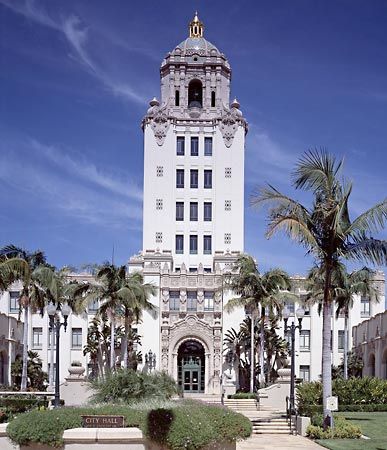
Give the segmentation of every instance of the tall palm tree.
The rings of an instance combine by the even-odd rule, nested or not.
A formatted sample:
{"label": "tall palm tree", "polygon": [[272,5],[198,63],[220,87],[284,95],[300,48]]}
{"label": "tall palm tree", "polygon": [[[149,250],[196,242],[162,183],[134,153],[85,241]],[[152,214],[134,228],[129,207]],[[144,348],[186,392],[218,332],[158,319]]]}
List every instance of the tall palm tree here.
{"label": "tall palm tree", "polygon": [[255,321],[259,314],[261,315],[260,351],[261,361],[261,373],[264,369],[264,325],[267,312],[272,316],[281,314],[283,302],[287,295],[283,291],[290,289],[290,280],[288,275],[283,271],[279,269],[273,269],[261,275],[253,258],[248,255],[241,255],[236,261],[235,266],[236,274],[232,275],[226,280],[226,284],[229,289],[238,296],[229,300],[225,306],[225,310],[230,312],[238,307],[243,307],[251,313],[251,330],[250,334],[251,340],[251,364],[250,391],[254,392],[254,356],[255,352],[254,333],[254,329]]}
{"label": "tall palm tree", "polygon": [[121,316],[125,323],[125,330],[121,345],[122,358],[126,368],[128,363],[128,337],[132,322],[140,320],[143,309],[153,313],[157,310],[154,305],[149,301],[149,297],[156,292],[154,286],[143,282],[143,276],[139,273],[135,273],[127,275],[125,266],[118,267],[112,264],[106,264],[97,271],[94,282],[83,284],[75,293],[75,297],[84,305],[89,303],[94,300],[99,300],[101,304],[96,315],[108,315],[110,319],[111,340],[110,349],[110,369],[113,370],[115,365],[114,343],[115,341],[115,323],[117,316]]}
{"label": "tall palm tree", "polygon": [[[353,301],[354,295],[366,296],[375,301],[379,301],[379,293],[374,284],[374,271],[366,267],[362,269],[348,273],[346,267],[343,263],[338,262],[332,274],[332,281],[331,286],[333,294],[332,298],[336,305],[336,317],[343,313],[344,317],[344,343],[343,366],[344,378],[348,379],[348,326],[349,312],[353,305]],[[324,274],[319,266],[315,265],[309,272],[306,279],[306,286],[308,293],[306,299],[307,302],[318,303],[319,313],[321,313],[322,306],[324,298],[324,287],[325,283]]]}
{"label": "tall palm tree", "polygon": [[135,272],[128,275],[123,285],[117,294],[121,302],[121,314],[124,320],[124,335],[121,344],[121,352],[123,355],[124,368],[128,368],[128,340],[131,333],[133,323],[138,323],[141,319],[143,311],[150,313],[153,317],[157,317],[157,309],[155,305],[149,301],[150,297],[156,294],[156,290],[155,286],[149,283],[144,283],[143,275],[139,272]]}
{"label": "tall palm tree", "polygon": [[40,310],[42,313],[46,300],[45,284],[49,282],[46,277],[47,273],[47,263],[44,253],[40,251],[30,252],[10,244],[0,249],[0,256],[1,268],[0,272],[3,276],[2,287],[9,288],[14,282],[20,282],[22,287],[20,293],[19,303],[20,309],[24,311],[23,350],[23,359],[21,385],[21,391],[25,391],[27,387],[28,344],[29,324],[29,315],[30,311]]}
{"label": "tall palm tree", "polygon": [[375,205],[352,221],[350,217],[348,204],[353,184],[339,179],[343,161],[337,162],[335,157],[322,150],[312,150],[305,153],[297,163],[293,176],[293,184],[295,188],[311,192],[314,197],[312,206],[308,208],[269,185],[253,195],[251,201],[253,206],[268,204],[272,207],[268,212],[269,222],[266,234],[268,238],[281,231],[306,248],[308,254],[312,255],[324,275],[323,316],[322,365],[324,416],[331,418],[331,411],[326,408],[326,400],[332,392],[330,342],[331,328],[330,319],[333,300],[332,277],[335,269],[342,258],[364,261],[374,264],[387,264],[387,241],[372,238],[371,233],[381,230],[384,226],[387,219],[387,198]]}

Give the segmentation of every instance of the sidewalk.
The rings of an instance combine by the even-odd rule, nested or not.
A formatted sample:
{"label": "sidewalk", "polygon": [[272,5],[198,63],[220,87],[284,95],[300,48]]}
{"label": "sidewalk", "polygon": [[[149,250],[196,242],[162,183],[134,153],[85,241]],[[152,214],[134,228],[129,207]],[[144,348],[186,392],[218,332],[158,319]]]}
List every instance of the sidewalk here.
{"label": "sidewalk", "polygon": [[245,441],[237,442],[236,449],[239,450],[271,450],[276,449],[280,450],[297,449],[318,450],[322,450],[323,447],[305,437],[292,435],[277,435],[264,434],[260,435],[253,435]]}

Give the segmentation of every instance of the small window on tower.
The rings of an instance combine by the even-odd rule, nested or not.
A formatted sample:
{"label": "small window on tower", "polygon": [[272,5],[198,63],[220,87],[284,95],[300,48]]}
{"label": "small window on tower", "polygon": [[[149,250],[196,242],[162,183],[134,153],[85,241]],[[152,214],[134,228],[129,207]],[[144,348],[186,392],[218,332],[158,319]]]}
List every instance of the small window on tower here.
{"label": "small window on tower", "polygon": [[212,137],[205,137],[204,144],[204,155],[207,156],[212,156]]}
{"label": "small window on tower", "polygon": [[226,211],[230,211],[231,209],[231,200],[225,200],[225,209]]}
{"label": "small window on tower", "polygon": [[211,107],[215,107],[216,101],[216,96],[215,91],[212,91],[211,94]]}
{"label": "small window on tower", "polygon": [[224,244],[229,245],[231,244],[231,233],[225,233],[224,236]]}
{"label": "small window on tower", "polygon": [[157,243],[162,243],[163,237],[163,233],[161,232],[156,232],[155,237],[156,244]]}
{"label": "small window on tower", "polygon": [[158,177],[162,177],[163,175],[163,166],[157,166],[156,172],[157,176]]}
{"label": "small window on tower", "polygon": [[162,210],[163,208],[163,200],[161,199],[156,199],[156,209],[158,210]]}
{"label": "small window on tower", "polygon": [[180,106],[180,95],[179,90],[176,90],[175,93],[175,106]]}
{"label": "small window on tower", "polygon": [[231,178],[231,174],[232,172],[231,167],[226,167],[225,170],[225,178]]}

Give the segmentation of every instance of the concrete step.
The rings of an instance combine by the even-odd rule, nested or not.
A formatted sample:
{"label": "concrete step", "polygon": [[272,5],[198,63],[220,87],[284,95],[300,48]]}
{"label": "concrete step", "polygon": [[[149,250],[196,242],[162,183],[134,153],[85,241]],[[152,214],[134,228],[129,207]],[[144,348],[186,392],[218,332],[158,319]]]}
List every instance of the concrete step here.
{"label": "concrete step", "polygon": [[289,429],[285,430],[267,429],[262,429],[258,430],[253,430],[253,434],[283,434],[285,435],[290,434],[290,430]]}

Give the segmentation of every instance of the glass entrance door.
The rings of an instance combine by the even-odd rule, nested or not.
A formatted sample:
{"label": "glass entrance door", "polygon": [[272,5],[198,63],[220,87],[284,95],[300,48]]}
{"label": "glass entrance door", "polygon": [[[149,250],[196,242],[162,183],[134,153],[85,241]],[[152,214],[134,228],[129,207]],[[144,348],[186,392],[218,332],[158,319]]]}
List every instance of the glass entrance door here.
{"label": "glass entrance door", "polygon": [[184,392],[201,392],[201,361],[199,357],[193,357],[185,357],[183,361],[182,372],[183,370],[183,386]]}

